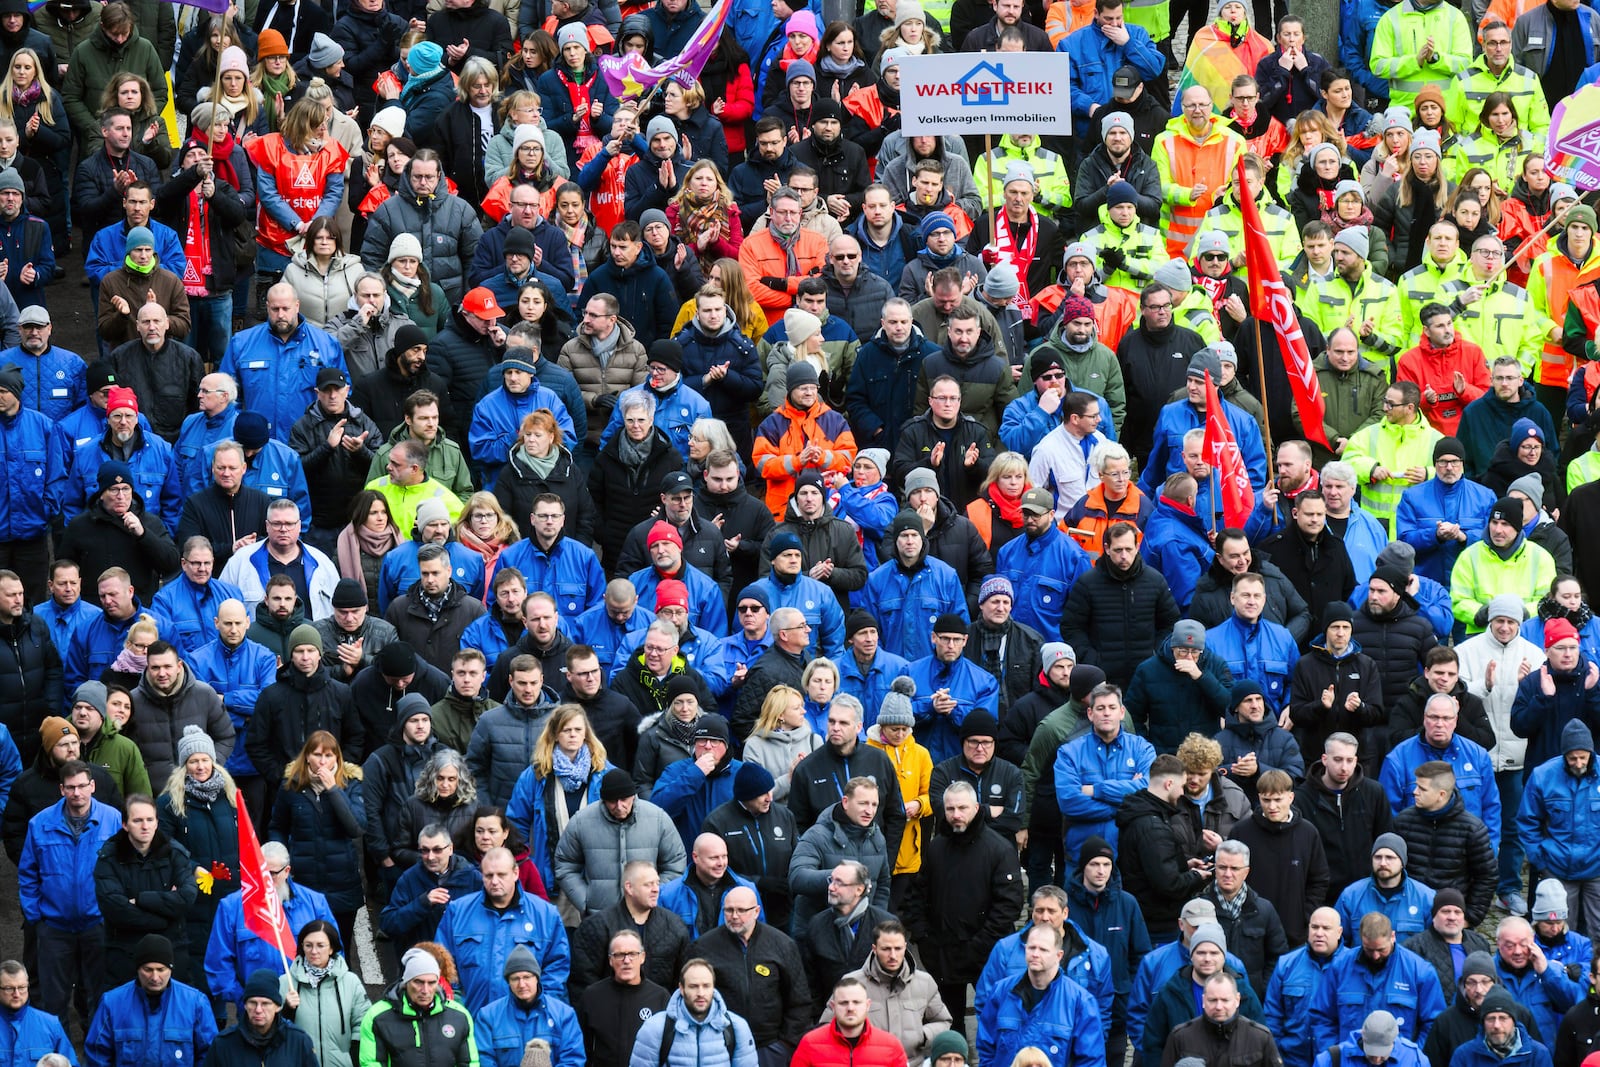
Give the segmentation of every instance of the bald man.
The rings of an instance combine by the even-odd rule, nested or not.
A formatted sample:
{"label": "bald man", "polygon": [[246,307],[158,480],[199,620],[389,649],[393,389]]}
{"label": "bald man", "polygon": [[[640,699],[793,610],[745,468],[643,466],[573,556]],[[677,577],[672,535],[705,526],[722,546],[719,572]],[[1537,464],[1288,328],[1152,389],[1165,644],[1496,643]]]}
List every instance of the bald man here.
{"label": "bald man", "polygon": [[316,378],[322,368],[333,367],[349,374],[341,347],[332,335],[302,318],[297,294],[292,286],[281,282],[269,288],[266,300],[267,321],[233,336],[217,369],[239,382],[241,409],[261,413],[268,421],[272,438],[287,444],[294,423],[316,399]]}
{"label": "bald man", "polygon": [[857,239],[849,234],[832,238],[829,247],[829,262],[822,274],[827,287],[826,296],[828,314],[850,323],[858,338],[869,339],[878,331],[884,303],[895,296],[894,288],[887,280],[863,268],[862,248]]}
{"label": "bald man", "polygon": [[723,896],[736,887],[745,887],[756,893],[754,884],[729,868],[727,843],[717,834],[707,832],[699,835],[694,841],[689,869],[680,877],[662,887],[658,905],[677,914],[697,939],[715,928],[723,917]]}
{"label": "bald man", "polygon": [[1306,944],[1279,958],[1268,983],[1263,1005],[1266,1025],[1277,1038],[1279,1051],[1285,1067],[1310,1067],[1318,1050],[1311,1039],[1311,998],[1303,991],[1316,988],[1341,945],[1342,927],[1339,913],[1331,907],[1323,906],[1314,910],[1308,921]]}
{"label": "bald man", "polygon": [[[278,660],[273,652],[246,637],[252,621],[244,605],[239,599],[227,599],[219,605],[213,621],[217,637],[196,649],[189,661],[196,678],[212,686],[222,697],[237,738],[247,735],[249,720],[261,692],[275,681]],[[268,813],[264,809],[265,783],[240,744],[236,744],[225,766],[244,795],[247,807],[259,826]]]}
{"label": "bald man", "polygon": [[761,1067],[787,1067],[797,1044],[815,1018],[802,956],[793,939],[759,919],[760,901],[755,889],[741,885],[728,892],[722,904],[723,925],[700,937],[693,947],[693,953],[710,962],[717,971],[718,985],[729,1010],[750,1023]]}

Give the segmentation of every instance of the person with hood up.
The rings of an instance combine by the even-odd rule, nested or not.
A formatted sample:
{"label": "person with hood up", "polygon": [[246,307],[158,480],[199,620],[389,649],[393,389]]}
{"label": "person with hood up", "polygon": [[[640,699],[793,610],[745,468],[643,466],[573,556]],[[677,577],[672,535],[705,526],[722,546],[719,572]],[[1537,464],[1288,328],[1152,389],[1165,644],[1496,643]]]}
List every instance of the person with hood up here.
{"label": "person with hood up", "polygon": [[1556,577],[1554,560],[1545,549],[1528,541],[1524,532],[1523,501],[1503,496],[1488,511],[1484,540],[1468,546],[1458,557],[1451,571],[1450,589],[1454,616],[1470,635],[1481,632],[1487,624],[1487,604],[1494,596],[1507,593],[1518,595],[1527,603],[1536,603]]}
{"label": "person with hood up", "polygon": [[1600,920],[1591,898],[1600,875],[1600,861],[1591,845],[1600,823],[1586,805],[1572,806],[1574,799],[1592,793],[1600,779],[1600,769],[1596,769],[1592,725],[1580,719],[1570,719],[1560,730],[1560,752],[1536,764],[1530,761],[1526,785],[1516,817],[1517,835],[1528,857],[1541,873],[1561,879],[1568,891],[1569,905],[1588,923]]}
{"label": "person with hood up", "polygon": [[[1222,730],[1213,738],[1222,748],[1222,771],[1253,801],[1257,798],[1258,784],[1262,776],[1275,770],[1282,771],[1298,782],[1305,775],[1305,762],[1296,739],[1275,717],[1267,714],[1266,693],[1257,681],[1242,679],[1232,685],[1229,700],[1229,715]],[[1349,608],[1343,605],[1330,605],[1330,613],[1335,606]]]}
{"label": "person with hood up", "polygon": [[1334,733],[1360,734],[1385,726],[1383,680],[1377,665],[1354,640],[1356,614],[1348,605],[1335,602],[1324,608],[1321,634],[1313,640],[1306,655],[1297,660],[1292,676],[1287,708],[1289,723],[1302,757],[1315,761],[1322,756],[1327,739]]}
{"label": "person with hood up", "polygon": [[381,744],[373,743],[363,766],[363,790],[367,799],[366,854],[381,870],[384,896],[390,895],[402,874],[418,859],[417,843],[404,825],[404,816],[416,788],[417,774],[442,744],[432,733],[432,710],[425,696],[409,692],[395,705],[395,726]]}

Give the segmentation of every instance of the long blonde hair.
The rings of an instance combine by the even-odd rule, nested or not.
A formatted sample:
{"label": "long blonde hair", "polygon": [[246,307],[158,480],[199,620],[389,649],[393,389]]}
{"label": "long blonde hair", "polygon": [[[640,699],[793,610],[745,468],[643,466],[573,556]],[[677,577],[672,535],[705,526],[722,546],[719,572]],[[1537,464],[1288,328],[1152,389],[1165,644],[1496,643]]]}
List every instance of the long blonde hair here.
{"label": "long blonde hair", "polygon": [[804,697],[800,690],[781,684],[771,687],[763,701],[758,719],[753,729],[754,734],[768,734],[780,728],[782,717],[789,707],[791,700],[799,700],[803,705]]}
{"label": "long blonde hair", "polygon": [[42,124],[54,126],[54,110],[60,99],[47,79],[38,53],[33,48],[23,47],[13,53],[10,64],[0,79],[0,114],[13,119],[15,114],[14,83],[10,75],[10,65],[14,65],[18,56],[26,56],[32,59],[35,73],[35,81],[43,91],[36,110]]}
{"label": "long blonde hair", "polygon": [[554,709],[535,745],[531,763],[537,777],[547,777],[553,772],[553,759],[557,738],[562,729],[575,718],[582,718],[586,733],[585,744],[589,747],[590,766],[593,773],[601,773],[606,765],[606,749],[595,733],[584,709],[579,704],[561,704]]}
{"label": "long blonde hair", "polygon": [[[186,767],[180,765],[171,772],[162,792],[174,814],[180,817],[185,816],[186,810],[185,782],[187,777]],[[223,782],[223,795],[229,805],[237,808],[237,786],[231,776],[220,763],[214,762],[213,773],[220,776]]]}
{"label": "long blonde hair", "polygon": [[730,312],[737,326],[741,331],[748,330],[759,309],[752,296],[741,266],[736,259],[726,257],[716,260],[714,265],[720,274],[720,287]]}
{"label": "long blonde hair", "polygon": [[1279,166],[1292,176],[1296,165],[1303,159],[1307,150],[1302,143],[1299,135],[1307,123],[1317,128],[1322,134],[1323,142],[1333,144],[1339,151],[1342,163],[1348,161],[1345,139],[1326,113],[1316,110],[1305,110],[1294,119],[1294,132],[1290,139],[1290,144],[1283,154]]}
{"label": "long blonde hair", "polygon": [[470,513],[478,507],[493,511],[497,516],[497,524],[493,536],[494,540],[503,547],[520,539],[518,528],[494,494],[486,491],[474,492],[464,507],[455,528],[458,541],[463,531],[470,531]]}

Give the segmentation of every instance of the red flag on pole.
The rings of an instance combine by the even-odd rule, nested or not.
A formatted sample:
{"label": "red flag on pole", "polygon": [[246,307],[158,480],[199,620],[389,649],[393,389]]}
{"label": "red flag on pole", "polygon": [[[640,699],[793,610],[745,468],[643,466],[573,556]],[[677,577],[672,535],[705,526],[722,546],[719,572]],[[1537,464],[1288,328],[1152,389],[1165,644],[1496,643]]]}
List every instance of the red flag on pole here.
{"label": "red flag on pole", "polygon": [[245,805],[241,802],[238,806],[240,873],[243,918],[248,929],[263,940],[277,947],[288,971],[287,961],[296,957],[295,937],[277,892],[273,878],[267,871],[260,845]]}
{"label": "red flag on pole", "polygon": [[1226,414],[1224,403],[1208,371],[1206,375],[1206,418],[1202,452],[1219,477],[1225,525],[1237,529],[1244,527],[1255,505],[1255,497],[1248,470]]}
{"label": "red flag on pole", "polygon": [[[1297,319],[1292,298],[1283,280],[1260,219],[1259,212],[1252,198],[1246,194],[1240,196],[1245,256],[1249,282],[1251,313],[1259,320],[1270,324],[1276,337],[1306,438],[1320,442],[1332,450],[1324,431],[1325,407],[1311,357]],[[1242,156],[1237,177],[1238,189],[1247,190]]]}

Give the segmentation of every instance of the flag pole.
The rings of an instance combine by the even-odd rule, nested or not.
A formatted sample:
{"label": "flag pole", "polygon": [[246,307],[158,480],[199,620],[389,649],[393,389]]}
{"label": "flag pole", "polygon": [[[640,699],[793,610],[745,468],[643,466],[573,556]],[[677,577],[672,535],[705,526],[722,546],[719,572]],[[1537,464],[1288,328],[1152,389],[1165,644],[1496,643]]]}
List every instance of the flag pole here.
{"label": "flag pole", "polygon": [[984,136],[985,146],[985,159],[986,181],[985,199],[987,203],[989,231],[989,240],[992,245],[996,239],[996,228],[994,194],[994,159],[992,155],[992,132],[986,131]]}
{"label": "flag pole", "polygon": [[[1258,369],[1258,382],[1263,414],[1262,425],[1266,459],[1268,466],[1266,474],[1269,484],[1272,480],[1274,452],[1270,424],[1270,410],[1267,399],[1264,353],[1259,317],[1254,312],[1254,299],[1252,295],[1251,319],[1253,326]],[[1273,526],[1277,525],[1278,520],[1277,505],[1275,500],[1272,506],[1272,514]],[[1247,279],[1247,295],[1251,283]]]}
{"label": "flag pole", "polygon": [[1212,495],[1209,508],[1211,531],[1214,537],[1217,531],[1216,516],[1218,499],[1220,492],[1217,480],[1217,468],[1213,465],[1210,469],[1210,480],[1212,491]]}

